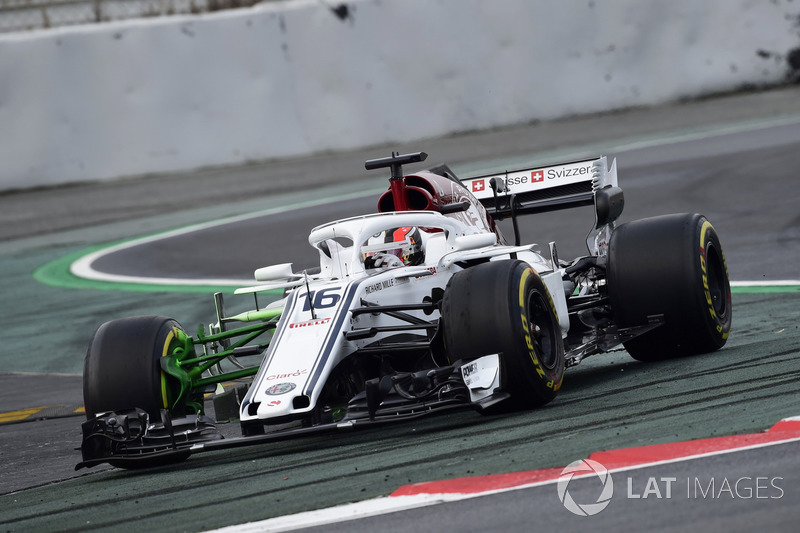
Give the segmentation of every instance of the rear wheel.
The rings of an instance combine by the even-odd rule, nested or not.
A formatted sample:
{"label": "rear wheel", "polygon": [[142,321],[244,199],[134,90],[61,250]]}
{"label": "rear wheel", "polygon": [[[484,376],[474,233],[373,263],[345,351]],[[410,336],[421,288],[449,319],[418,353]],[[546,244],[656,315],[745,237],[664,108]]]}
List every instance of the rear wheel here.
{"label": "rear wheel", "polygon": [[[169,377],[162,372],[160,362],[163,357],[167,357],[173,349],[181,345],[177,334],[183,331],[179,323],[170,318],[158,316],[145,316],[125,318],[104,323],[96,331],[90,343],[84,363],[83,392],[87,419],[93,418],[97,413],[109,411],[120,411],[139,407],[146,411],[155,422],[161,419],[160,409],[169,409],[175,395]],[[185,409],[176,408],[175,416],[183,416]]]}
{"label": "rear wheel", "polygon": [[664,324],[642,335],[625,342],[624,346],[633,358],[644,361],[710,352],[719,349],[726,343],[731,325],[731,301],[730,284],[723,252],[718,235],[707,219],[700,214],[674,214],[640,220],[620,225],[613,233],[609,244],[608,291],[613,317],[619,328],[647,325],[651,317],[663,316]]}
{"label": "rear wheel", "polygon": [[527,408],[544,405],[552,400],[561,386],[565,367],[563,342],[556,312],[550,295],[542,280],[527,264],[517,260],[505,260],[481,264],[457,273],[450,279],[443,298],[442,315],[446,351],[450,359],[473,359],[484,355],[501,353],[504,367],[503,387],[509,392],[514,406]]}

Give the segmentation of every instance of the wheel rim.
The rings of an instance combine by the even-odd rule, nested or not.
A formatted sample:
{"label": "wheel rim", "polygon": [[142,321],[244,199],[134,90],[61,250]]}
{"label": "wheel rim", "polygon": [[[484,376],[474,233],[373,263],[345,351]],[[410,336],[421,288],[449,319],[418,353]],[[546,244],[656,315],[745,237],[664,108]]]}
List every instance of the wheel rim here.
{"label": "wheel rim", "polygon": [[534,292],[529,295],[527,308],[531,319],[532,338],[534,351],[537,357],[543,366],[550,370],[555,368],[557,361],[557,356],[555,348],[555,334],[554,324],[548,303],[542,297],[538,292]]}
{"label": "wheel rim", "polygon": [[727,295],[729,291],[726,281],[727,278],[724,263],[720,253],[714,245],[709,242],[706,248],[706,258],[708,271],[707,276],[708,289],[712,300],[713,309],[720,319],[725,319],[728,312],[728,300]]}

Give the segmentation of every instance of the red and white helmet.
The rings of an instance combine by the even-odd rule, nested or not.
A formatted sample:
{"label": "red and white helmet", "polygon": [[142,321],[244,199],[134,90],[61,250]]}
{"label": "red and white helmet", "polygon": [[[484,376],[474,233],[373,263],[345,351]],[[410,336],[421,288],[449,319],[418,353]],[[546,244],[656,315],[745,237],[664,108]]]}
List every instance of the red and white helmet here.
{"label": "red and white helmet", "polygon": [[424,259],[424,253],[422,249],[422,236],[420,230],[412,225],[388,230],[383,233],[382,240],[375,243],[374,239],[380,239],[381,235],[377,235],[370,240],[369,247],[372,251],[363,254],[365,268],[411,266],[421,264]]}
{"label": "red and white helmet", "polygon": [[422,248],[422,238],[420,230],[416,227],[411,226],[407,227],[402,227],[386,231],[385,242],[401,243],[403,245],[396,249],[402,254],[399,256],[405,266],[411,266],[421,264],[424,259],[424,254]]}

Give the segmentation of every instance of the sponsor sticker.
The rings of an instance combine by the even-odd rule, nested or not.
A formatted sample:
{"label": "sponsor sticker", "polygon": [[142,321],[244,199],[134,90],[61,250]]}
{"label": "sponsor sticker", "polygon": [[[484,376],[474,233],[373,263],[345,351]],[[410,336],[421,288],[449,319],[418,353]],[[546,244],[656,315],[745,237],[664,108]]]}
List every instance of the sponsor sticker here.
{"label": "sponsor sticker", "polygon": [[383,281],[372,284],[365,287],[365,292],[368,294],[388,288],[392,287],[396,284],[394,279],[389,279]]}
{"label": "sponsor sticker", "polygon": [[[430,274],[430,275],[434,275],[438,272],[436,267],[428,267],[426,268]],[[427,275],[419,276],[414,276],[415,279],[419,279],[423,277],[427,277],[429,275],[425,274]]]}
{"label": "sponsor sticker", "polygon": [[468,387],[474,380],[474,375],[478,373],[478,364],[474,362],[466,365],[462,366],[462,375],[465,383]]}
{"label": "sponsor sticker", "polygon": [[272,386],[266,389],[265,392],[268,395],[276,396],[285,394],[295,389],[297,384],[289,382],[284,383],[280,383]]}
{"label": "sponsor sticker", "polygon": [[476,178],[469,181],[465,180],[465,184],[469,183],[468,187],[478,199],[492,198],[493,192],[487,185],[492,178],[503,180],[510,192],[519,194],[523,192],[546,189],[552,187],[582,182],[591,181],[594,159],[546,167],[525,169]]}
{"label": "sponsor sticker", "polygon": [[563,165],[546,169],[546,176],[548,180],[564,180],[567,182],[581,181],[583,178],[591,176],[592,166],[591,164],[579,163],[581,164],[575,164]]}
{"label": "sponsor sticker", "polygon": [[494,384],[498,375],[499,363],[499,357],[496,353],[475,360],[460,367],[463,381],[470,389],[490,389]]}
{"label": "sponsor sticker", "polygon": [[297,323],[293,323],[289,324],[289,328],[292,329],[306,327],[321,325],[329,323],[331,320],[331,318],[324,318],[322,319],[318,319],[301,322]]}
{"label": "sponsor sticker", "polygon": [[287,378],[296,377],[309,373],[307,369],[302,370],[298,370],[291,372],[277,374],[273,374],[266,377],[266,380],[271,380]]}

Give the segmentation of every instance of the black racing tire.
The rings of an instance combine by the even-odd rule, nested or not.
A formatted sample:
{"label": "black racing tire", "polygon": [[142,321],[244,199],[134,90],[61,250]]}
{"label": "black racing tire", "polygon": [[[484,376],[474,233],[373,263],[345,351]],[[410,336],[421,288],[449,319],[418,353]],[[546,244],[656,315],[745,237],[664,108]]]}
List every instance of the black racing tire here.
{"label": "black racing tire", "polygon": [[450,360],[467,360],[490,354],[502,353],[503,381],[501,385],[511,396],[509,403],[516,408],[531,408],[541,406],[553,400],[562,384],[565,366],[564,347],[556,311],[550,293],[538,274],[525,263],[518,260],[504,260],[479,264],[454,274],[449,281],[443,297],[442,314],[445,348]]}
{"label": "black racing tire", "polygon": [[[182,331],[180,324],[171,318],[156,316],[143,316],[112,320],[101,325],[96,331],[89,345],[84,363],[83,384],[84,401],[87,419],[93,418],[97,413],[138,408],[145,410],[153,421],[161,421],[160,410],[169,408],[172,398],[170,381],[161,369],[160,360],[177,345],[176,335],[178,330]],[[185,416],[184,412],[170,412],[175,416]]]}
{"label": "black racing tire", "polygon": [[633,358],[642,361],[661,360],[670,358],[711,352],[725,346],[731,327],[731,290],[725,259],[718,234],[706,218],[698,214],[673,214],[639,220],[620,225],[612,234],[609,245],[607,277],[609,298],[613,319],[619,328],[648,325],[648,317],[663,315],[664,324],[622,344]]}

